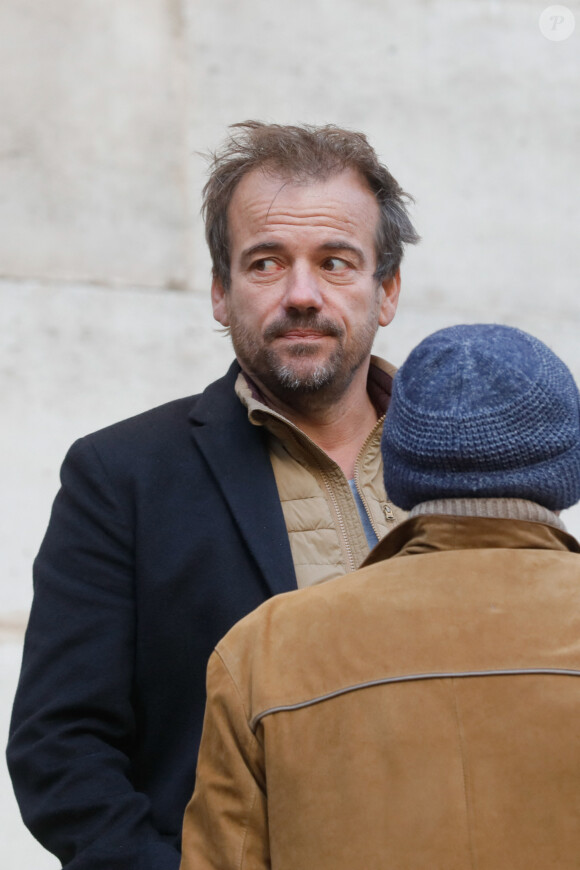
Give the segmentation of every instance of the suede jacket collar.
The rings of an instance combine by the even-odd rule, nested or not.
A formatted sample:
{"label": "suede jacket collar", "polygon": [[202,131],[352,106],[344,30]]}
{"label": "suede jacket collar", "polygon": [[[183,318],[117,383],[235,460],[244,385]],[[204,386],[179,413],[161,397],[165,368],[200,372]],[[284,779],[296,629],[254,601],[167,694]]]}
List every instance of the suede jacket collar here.
{"label": "suede jacket collar", "polygon": [[438,515],[420,515],[403,522],[381,540],[371,552],[361,567],[399,556],[423,554],[435,551],[491,548],[563,550],[580,554],[580,545],[574,537],[566,532],[544,523],[507,519]]}

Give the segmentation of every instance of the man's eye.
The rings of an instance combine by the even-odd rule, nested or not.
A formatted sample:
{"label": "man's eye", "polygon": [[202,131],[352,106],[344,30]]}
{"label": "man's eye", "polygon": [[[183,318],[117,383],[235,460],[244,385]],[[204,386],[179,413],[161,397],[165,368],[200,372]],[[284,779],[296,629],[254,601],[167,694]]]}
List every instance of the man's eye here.
{"label": "man's eye", "polygon": [[336,273],[345,271],[350,267],[343,259],[336,257],[332,257],[327,259],[324,263],[324,270]]}
{"label": "man's eye", "polygon": [[275,260],[271,258],[264,258],[254,262],[252,265],[252,270],[262,273],[266,273],[266,274],[275,272],[277,270],[278,266]]}

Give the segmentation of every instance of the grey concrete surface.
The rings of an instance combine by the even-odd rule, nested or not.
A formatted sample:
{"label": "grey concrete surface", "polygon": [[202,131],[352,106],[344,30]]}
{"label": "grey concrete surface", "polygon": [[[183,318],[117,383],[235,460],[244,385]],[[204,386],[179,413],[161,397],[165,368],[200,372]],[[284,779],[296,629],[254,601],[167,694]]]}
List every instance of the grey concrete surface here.
{"label": "grey concrete surface", "polygon": [[[156,404],[197,391],[223,371],[232,356],[228,341],[215,331],[209,308],[209,260],[198,210],[206,163],[198,153],[219,145],[228,124],[251,117],[278,122],[336,123],[365,130],[394,174],[416,198],[413,214],[424,242],[405,259],[400,310],[394,323],[378,335],[376,349],[397,364],[428,331],[456,322],[497,321],[530,330],[555,348],[580,380],[580,307],[578,301],[580,198],[580,2],[568,2],[578,21],[575,33],[563,42],[551,42],[541,35],[537,20],[548,3],[510,0],[299,0],[291,5],[264,0],[40,0],[4,0],[0,9],[0,387],[3,425],[0,429],[0,549],[3,569],[0,578],[0,734],[4,737],[18,669],[23,630],[31,598],[30,565],[46,524],[64,452],[75,437]],[[0,856],[8,870],[49,870],[59,865],[23,829],[3,763],[0,767]],[[580,508],[563,515],[571,531],[580,537]]]}
{"label": "grey concrete surface", "polygon": [[181,286],[185,279],[186,250],[184,208],[184,124],[178,4],[164,0],[48,0],[4,0],[0,7],[0,31],[2,35],[0,113],[3,119],[0,137],[0,226],[0,259],[3,275],[48,279],[70,279],[142,284],[150,286]]}

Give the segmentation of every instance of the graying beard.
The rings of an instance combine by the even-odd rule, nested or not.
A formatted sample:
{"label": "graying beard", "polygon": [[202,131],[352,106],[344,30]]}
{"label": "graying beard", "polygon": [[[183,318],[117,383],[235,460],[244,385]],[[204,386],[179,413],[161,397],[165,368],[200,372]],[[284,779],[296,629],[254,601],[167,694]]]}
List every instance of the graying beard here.
{"label": "graying beard", "polygon": [[323,365],[317,366],[310,374],[305,377],[299,377],[289,366],[285,365],[276,368],[276,373],[279,382],[284,388],[293,392],[301,391],[306,392],[315,392],[328,384],[331,378],[330,367]]}

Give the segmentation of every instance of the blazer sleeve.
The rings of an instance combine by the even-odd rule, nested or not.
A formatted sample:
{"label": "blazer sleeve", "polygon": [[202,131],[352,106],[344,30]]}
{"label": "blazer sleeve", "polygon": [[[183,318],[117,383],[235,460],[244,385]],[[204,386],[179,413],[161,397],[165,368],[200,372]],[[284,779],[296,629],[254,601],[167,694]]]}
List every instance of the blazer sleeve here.
{"label": "blazer sleeve", "polygon": [[207,681],[207,704],[197,769],[195,790],[184,816],[181,870],[238,870],[242,866],[248,870],[267,870],[271,867],[267,818],[267,803],[265,786],[263,748],[249,726],[238,689],[218,653],[214,652],[208,664]]}
{"label": "blazer sleeve", "polygon": [[63,463],[60,491],[55,501],[48,530],[35,563],[33,603],[25,641],[21,674],[13,711],[7,758],[23,820],[37,839],[70,870],[177,870],[180,855],[150,825],[148,797],[133,788],[129,758],[135,727],[132,693],[135,623],[133,528],[126,505],[123,510],[89,437],[74,444]]}

